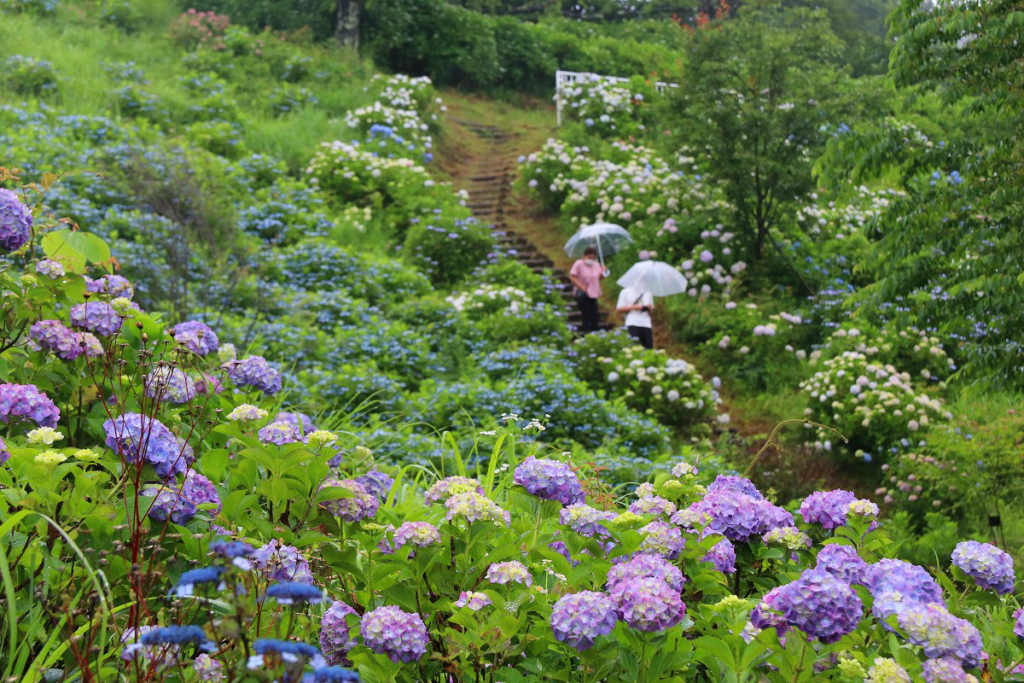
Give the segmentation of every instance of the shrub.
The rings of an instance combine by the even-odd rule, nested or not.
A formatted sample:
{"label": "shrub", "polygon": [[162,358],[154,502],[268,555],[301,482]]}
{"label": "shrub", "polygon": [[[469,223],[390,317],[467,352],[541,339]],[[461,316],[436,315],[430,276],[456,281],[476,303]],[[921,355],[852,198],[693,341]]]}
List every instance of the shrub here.
{"label": "shrub", "polygon": [[6,87],[24,95],[40,96],[56,92],[59,86],[59,76],[57,70],[50,62],[21,55],[13,55],[4,62],[4,73],[0,76],[0,80]]}
{"label": "shrub", "polygon": [[137,33],[141,28],[143,23],[143,15],[131,0],[107,0],[103,5],[100,17],[103,22],[113,26],[127,34]]}
{"label": "shrub", "polygon": [[225,15],[219,15],[214,12],[202,12],[194,9],[190,9],[175,20],[170,26],[169,33],[172,40],[181,47],[187,50],[195,50],[199,48],[204,48],[214,51],[220,51],[226,49],[227,45],[225,39],[231,24],[230,18]]}
{"label": "shrub", "polygon": [[238,124],[226,121],[199,121],[189,126],[186,130],[186,137],[194,145],[219,156],[231,159],[237,159],[245,153],[243,132]]}
{"label": "shrub", "polygon": [[268,103],[274,115],[283,115],[293,113],[297,110],[319,104],[317,99],[308,89],[301,87],[291,87],[287,88],[279,87],[270,93]]}
{"label": "shrub", "polygon": [[[472,217],[460,218],[434,212],[416,220],[407,232],[402,251],[404,258],[424,272],[435,286],[446,288],[456,285],[493,254],[496,243],[490,227]],[[456,212],[456,216],[467,212],[463,211]]]}

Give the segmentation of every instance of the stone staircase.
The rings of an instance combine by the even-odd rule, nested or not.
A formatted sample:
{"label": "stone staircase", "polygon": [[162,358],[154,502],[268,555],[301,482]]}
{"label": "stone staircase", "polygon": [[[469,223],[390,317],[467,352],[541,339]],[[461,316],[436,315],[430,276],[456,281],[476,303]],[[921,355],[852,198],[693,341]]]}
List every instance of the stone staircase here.
{"label": "stone staircase", "polygon": [[[562,299],[568,325],[578,334],[582,321],[581,315],[572,295],[572,285],[566,269],[559,267],[530,241],[528,237],[509,228],[506,216],[506,207],[512,192],[512,186],[517,170],[513,145],[514,136],[495,126],[460,120],[458,124],[470,132],[490,143],[491,153],[472,170],[465,187],[469,194],[468,206],[479,220],[489,223],[499,246],[506,254],[524,264],[536,273],[547,278]],[[600,308],[601,328],[610,329],[615,325],[607,321],[606,311]]]}

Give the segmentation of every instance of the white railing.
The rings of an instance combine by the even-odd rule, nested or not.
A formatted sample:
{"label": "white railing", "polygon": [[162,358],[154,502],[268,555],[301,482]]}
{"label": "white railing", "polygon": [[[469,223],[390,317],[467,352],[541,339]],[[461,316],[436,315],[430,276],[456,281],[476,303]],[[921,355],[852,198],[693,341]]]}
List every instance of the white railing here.
{"label": "white railing", "polygon": [[[605,76],[592,73],[556,70],[556,107],[557,125],[561,126],[563,102],[562,97],[563,88],[581,81],[590,81],[597,80],[621,83],[628,83],[631,79],[621,77]],[[667,89],[679,87],[675,83],[655,82],[655,90],[660,93],[664,93]]]}

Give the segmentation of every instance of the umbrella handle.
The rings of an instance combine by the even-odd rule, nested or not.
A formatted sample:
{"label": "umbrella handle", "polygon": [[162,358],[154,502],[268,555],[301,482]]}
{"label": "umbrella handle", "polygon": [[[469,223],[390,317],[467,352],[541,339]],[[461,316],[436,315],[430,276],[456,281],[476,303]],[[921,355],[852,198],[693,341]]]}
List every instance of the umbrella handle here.
{"label": "umbrella handle", "polygon": [[596,236],[595,239],[599,257],[602,267],[604,267],[603,254],[601,245],[600,236]]}

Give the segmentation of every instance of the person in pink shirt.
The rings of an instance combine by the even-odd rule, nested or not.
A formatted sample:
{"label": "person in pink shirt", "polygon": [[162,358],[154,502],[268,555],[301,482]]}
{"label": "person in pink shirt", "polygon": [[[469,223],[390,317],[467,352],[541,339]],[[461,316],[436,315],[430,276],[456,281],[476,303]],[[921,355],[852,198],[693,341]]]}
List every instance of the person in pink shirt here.
{"label": "person in pink shirt", "polygon": [[588,247],[585,251],[583,257],[575,262],[569,271],[569,276],[574,286],[573,294],[580,308],[582,316],[582,331],[591,332],[598,330],[598,299],[601,294],[600,280],[608,275],[608,271],[604,267],[596,258],[597,252],[594,247]]}

